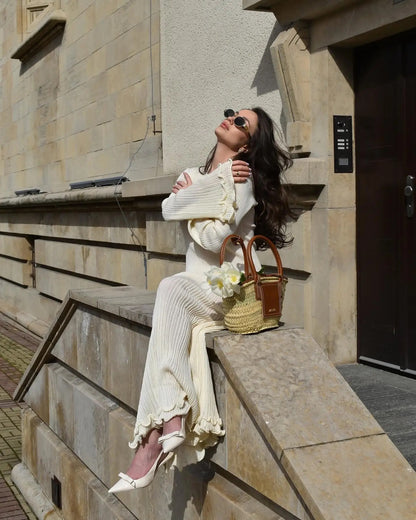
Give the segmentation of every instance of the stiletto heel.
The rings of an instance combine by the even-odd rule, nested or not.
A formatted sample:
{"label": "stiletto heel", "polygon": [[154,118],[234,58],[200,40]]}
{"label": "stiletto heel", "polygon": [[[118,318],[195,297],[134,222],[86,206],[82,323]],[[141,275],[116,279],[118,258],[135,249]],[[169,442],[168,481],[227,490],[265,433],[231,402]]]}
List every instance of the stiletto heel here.
{"label": "stiletto heel", "polygon": [[162,444],[162,448],[164,453],[168,453],[173,451],[181,445],[185,440],[186,433],[185,430],[185,426],[186,416],[181,416],[181,426],[180,430],[164,435],[163,435],[158,439],[158,443]]}
{"label": "stiletto heel", "polygon": [[[158,468],[168,462],[173,455],[173,453],[169,453],[166,457],[163,449],[158,456],[154,463],[147,473],[142,477],[138,479],[134,479],[127,475],[123,473],[119,473],[120,480],[112,487],[108,491],[108,493],[116,493],[124,491],[129,491],[140,488],[143,488],[149,485],[153,480],[156,472]],[[165,456],[165,458],[161,457]]]}

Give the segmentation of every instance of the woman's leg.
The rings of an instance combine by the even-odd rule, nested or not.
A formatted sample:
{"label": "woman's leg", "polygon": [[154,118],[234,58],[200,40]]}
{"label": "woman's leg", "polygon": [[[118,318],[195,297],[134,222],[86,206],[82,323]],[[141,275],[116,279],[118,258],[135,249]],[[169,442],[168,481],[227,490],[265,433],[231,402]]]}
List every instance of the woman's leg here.
{"label": "woman's leg", "polygon": [[153,317],[153,324],[139,402],[134,441],[129,445],[134,449],[151,429],[164,427],[163,435],[180,429],[180,416],[187,415],[191,407],[197,404],[196,392],[193,384],[189,360],[189,349],[192,327],[199,322],[221,319],[221,299],[208,290],[201,288],[201,281],[185,273],[164,279],[159,286],[156,299]]}
{"label": "woman's leg", "polygon": [[[161,435],[161,431],[153,428],[143,440],[142,444],[138,448],[130,466],[126,473],[129,476],[134,479],[142,478],[150,469],[159,455],[162,447],[158,442]],[[180,416],[175,416],[175,417],[163,424],[163,434],[165,435],[180,430],[182,417]]]}
{"label": "woman's leg", "polygon": [[142,478],[150,469],[159,455],[162,448],[158,442],[161,432],[153,428],[143,440],[142,444],[138,448],[131,464],[126,473],[128,475],[134,479]]}

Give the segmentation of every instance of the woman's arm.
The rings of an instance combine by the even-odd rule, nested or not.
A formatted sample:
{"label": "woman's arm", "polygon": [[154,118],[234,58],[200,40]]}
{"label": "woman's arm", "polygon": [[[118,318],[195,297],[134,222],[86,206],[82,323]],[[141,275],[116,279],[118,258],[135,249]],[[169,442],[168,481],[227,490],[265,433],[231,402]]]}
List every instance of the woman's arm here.
{"label": "woman's arm", "polygon": [[236,191],[236,203],[237,207],[234,218],[232,222],[222,222],[217,219],[193,219],[188,222],[188,230],[193,240],[205,249],[218,253],[225,237],[236,232],[242,220],[253,207],[257,204],[253,194],[252,180],[250,179],[247,183],[235,185]]}
{"label": "woman's arm", "polygon": [[[188,171],[192,179],[192,184],[187,184],[186,188],[178,190],[162,202],[162,213],[165,220],[188,220],[198,218],[216,218],[223,222],[231,222],[234,218],[235,214],[236,194],[232,173],[232,160],[222,164],[211,173],[206,175],[202,175],[194,171]],[[176,185],[186,182],[185,176],[182,174],[179,178]]]}

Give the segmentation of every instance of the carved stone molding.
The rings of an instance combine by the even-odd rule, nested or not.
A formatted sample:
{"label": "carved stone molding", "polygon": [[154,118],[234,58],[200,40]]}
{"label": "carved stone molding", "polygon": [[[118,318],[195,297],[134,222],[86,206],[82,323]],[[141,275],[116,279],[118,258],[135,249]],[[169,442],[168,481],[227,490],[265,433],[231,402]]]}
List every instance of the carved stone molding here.
{"label": "carved stone molding", "polygon": [[21,60],[22,62],[28,59],[36,53],[57,35],[63,31],[66,23],[66,14],[61,10],[55,10],[42,17],[34,30],[28,34],[26,36],[22,42],[11,54],[11,58]]}
{"label": "carved stone molding", "polygon": [[286,141],[291,152],[304,154],[310,152],[311,122],[310,62],[309,41],[309,29],[305,23],[299,22],[285,31],[281,32],[271,46],[271,53],[276,77],[282,100],[283,110],[287,123]]}

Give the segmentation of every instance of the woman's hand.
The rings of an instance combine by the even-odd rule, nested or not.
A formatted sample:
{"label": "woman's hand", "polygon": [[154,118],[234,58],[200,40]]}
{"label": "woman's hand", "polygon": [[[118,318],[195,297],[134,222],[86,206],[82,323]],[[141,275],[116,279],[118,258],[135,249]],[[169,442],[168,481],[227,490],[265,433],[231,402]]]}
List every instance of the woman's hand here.
{"label": "woman's hand", "polygon": [[235,183],[245,183],[252,173],[251,169],[248,163],[244,161],[240,160],[232,160],[232,172],[233,178]]}
{"label": "woman's hand", "polygon": [[184,178],[185,176],[185,181],[179,181],[173,186],[172,191],[175,194],[182,189],[185,189],[193,184],[191,178],[188,173],[184,172],[183,171]]}

